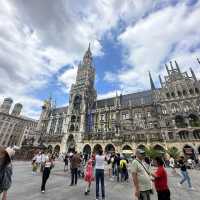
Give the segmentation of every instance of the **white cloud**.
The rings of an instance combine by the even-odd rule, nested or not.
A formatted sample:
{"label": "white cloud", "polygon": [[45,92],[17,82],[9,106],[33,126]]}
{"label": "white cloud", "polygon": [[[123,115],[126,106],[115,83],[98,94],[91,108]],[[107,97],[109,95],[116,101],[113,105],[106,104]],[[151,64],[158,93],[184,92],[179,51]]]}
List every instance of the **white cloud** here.
{"label": "white cloud", "polygon": [[[120,13],[125,12],[123,1],[94,1],[90,0],[77,2],[71,1],[56,1],[52,0],[42,1],[38,0],[32,1],[19,0],[18,2],[3,0],[0,3],[0,71],[1,75],[0,82],[0,96],[10,96],[15,100],[19,99],[24,106],[24,110],[25,114],[30,113],[30,110],[36,110],[37,98],[31,95],[37,90],[47,86],[53,76],[64,66],[69,65],[73,66],[82,56],[88,45],[88,42],[91,42],[91,47],[94,55],[99,56],[103,55],[102,47],[100,42],[103,36],[112,28],[116,26],[120,17]],[[75,68],[70,68],[58,77],[61,84],[65,83],[68,91],[71,84],[75,78]],[[28,105],[26,98],[30,100]],[[118,9],[116,14],[116,5]]]}
{"label": "white cloud", "polygon": [[63,89],[65,92],[69,92],[70,88],[73,83],[75,83],[76,75],[78,67],[76,66],[69,68],[63,73],[62,74],[62,75],[58,77],[58,79],[63,85]]}
{"label": "white cloud", "polygon": [[[102,56],[104,53],[102,47],[102,40],[106,34],[110,35],[113,29],[117,28],[120,21],[128,27],[122,32],[118,38],[118,42],[123,45],[125,54],[124,58],[125,68],[119,69],[118,73],[106,72],[105,80],[117,82],[122,90],[131,90],[146,87],[148,78],[147,71],[150,67],[155,74],[160,71],[160,64],[164,61],[170,58],[189,58],[189,55],[195,55],[189,52],[192,47],[199,43],[199,31],[198,27],[200,20],[199,3],[193,8],[185,6],[186,1],[182,1],[174,7],[170,6],[173,0],[163,0],[156,3],[152,0],[142,0],[138,1],[128,0],[91,0],[67,1],[63,0],[59,1],[50,0],[42,1],[38,0],[30,1],[21,0],[17,1],[5,0],[1,0],[0,7],[0,96],[10,96],[16,101],[20,101],[24,106],[24,114],[30,114],[35,116],[40,107],[41,101],[33,95],[36,91],[48,86],[49,82],[62,71],[64,66],[71,66],[56,78],[62,86],[61,91],[65,85],[68,93],[71,84],[75,79],[77,61],[81,59],[85,50],[88,46],[88,42],[91,42],[91,46],[94,56]],[[154,11],[159,7],[163,9],[160,11]],[[99,96],[103,96],[106,97],[106,93]]]}
{"label": "white cloud", "polygon": [[[136,89],[149,88],[150,86],[148,76],[148,70],[152,71],[154,77],[159,73],[163,73],[163,64],[171,59],[176,59],[181,64],[181,68],[185,71],[189,67],[188,63],[191,63],[200,52],[200,41],[199,37],[200,33],[200,29],[196,28],[200,25],[200,5],[199,3],[192,7],[188,7],[184,1],[174,6],[167,6],[160,10],[153,12],[146,17],[142,18],[132,25],[128,26],[124,32],[118,37],[118,41],[123,45],[125,53],[124,56],[124,64],[129,67],[120,69],[117,73],[107,72],[104,77],[109,81],[118,81],[121,87],[128,89]],[[195,49],[194,53],[191,49]],[[193,66],[197,66],[197,64]]]}

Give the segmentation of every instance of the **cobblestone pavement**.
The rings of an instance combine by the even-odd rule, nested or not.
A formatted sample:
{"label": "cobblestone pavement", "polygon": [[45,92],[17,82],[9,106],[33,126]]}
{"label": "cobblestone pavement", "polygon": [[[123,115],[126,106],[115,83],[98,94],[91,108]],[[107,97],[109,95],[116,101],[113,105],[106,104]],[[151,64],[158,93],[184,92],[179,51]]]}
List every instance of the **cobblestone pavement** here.
{"label": "cobblestone pavement", "polygon": [[[88,197],[84,195],[85,186],[83,180],[79,180],[78,186],[69,187],[70,179],[69,174],[63,172],[63,164],[57,162],[56,166],[53,170],[47,183],[46,190],[45,194],[41,194],[40,189],[41,179],[41,175],[32,176],[30,163],[26,162],[13,162],[14,169],[13,184],[11,189],[9,191],[8,200],[95,200],[95,189],[94,185],[92,186],[91,193]],[[192,182],[195,189],[194,191],[190,191],[187,189],[187,185],[180,187],[178,186],[179,176],[172,176],[170,171],[168,171],[169,177],[169,183],[172,196],[171,200],[200,200],[200,171],[190,170],[190,173],[192,177]],[[115,181],[113,181],[106,177],[106,196],[107,200],[134,200],[132,193],[132,183],[118,183]],[[156,200],[156,194],[152,195],[152,200]]]}

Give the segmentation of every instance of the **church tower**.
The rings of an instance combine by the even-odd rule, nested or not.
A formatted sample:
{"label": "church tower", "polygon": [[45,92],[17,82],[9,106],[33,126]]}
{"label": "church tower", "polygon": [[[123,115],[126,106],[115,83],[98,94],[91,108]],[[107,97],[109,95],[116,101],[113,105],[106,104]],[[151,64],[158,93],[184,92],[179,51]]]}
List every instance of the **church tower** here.
{"label": "church tower", "polygon": [[75,84],[72,84],[69,97],[69,104],[67,117],[67,121],[65,124],[65,130],[66,134],[63,139],[62,143],[62,147],[65,147],[64,151],[68,151],[76,149],[77,150],[81,148],[80,144],[81,146],[82,139],[84,135],[87,131],[87,118],[88,114],[92,108],[96,99],[96,91],[94,87],[95,77],[95,69],[93,64],[93,60],[90,45],[84,55],[82,62],[79,64]]}

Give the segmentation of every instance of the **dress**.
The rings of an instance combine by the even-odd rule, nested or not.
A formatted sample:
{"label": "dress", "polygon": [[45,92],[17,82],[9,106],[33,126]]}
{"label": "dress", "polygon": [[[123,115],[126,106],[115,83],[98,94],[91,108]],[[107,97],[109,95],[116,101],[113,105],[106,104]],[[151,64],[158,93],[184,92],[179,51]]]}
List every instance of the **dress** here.
{"label": "dress", "polygon": [[93,162],[91,158],[88,162],[86,169],[84,180],[87,182],[91,183],[94,179],[93,172]]}

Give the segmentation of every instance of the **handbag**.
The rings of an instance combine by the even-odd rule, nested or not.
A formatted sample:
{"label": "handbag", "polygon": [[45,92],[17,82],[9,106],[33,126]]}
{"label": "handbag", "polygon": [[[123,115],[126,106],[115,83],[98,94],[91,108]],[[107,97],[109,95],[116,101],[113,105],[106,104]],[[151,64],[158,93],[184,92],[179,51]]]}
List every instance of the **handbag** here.
{"label": "handbag", "polygon": [[[140,160],[136,159],[140,164],[148,175],[151,176],[151,174],[149,172]],[[149,194],[154,194],[154,191],[152,187],[149,191],[151,193]]]}

